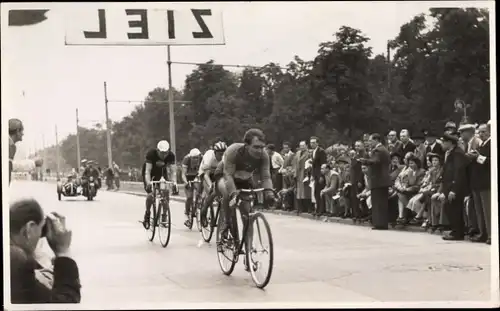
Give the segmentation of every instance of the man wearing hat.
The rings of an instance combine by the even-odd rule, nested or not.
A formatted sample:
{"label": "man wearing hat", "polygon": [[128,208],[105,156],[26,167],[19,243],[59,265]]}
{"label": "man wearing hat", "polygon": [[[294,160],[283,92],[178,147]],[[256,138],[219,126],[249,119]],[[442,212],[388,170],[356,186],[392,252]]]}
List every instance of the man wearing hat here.
{"label": "man wearing hat", "polygon": [[[466,207],[467,221],[469,229],[469,235],[472,236],[479,233],[479,227],[476,213],[475,209],[475,205],[472,198],[471,184],[471,175],[473,174],[472,170],[474,169],[470,162],[467,166],[467,180],[468,178],[466,198],[468,196]],[[462,124],[458,130],[460,134],[462,142],[461,146],[467,155],[477,150],[483,141],[475,135],[476,126],[472,124]]]}
{"label": "man wearing hat", "polygon": [[[420,163],[423,164],[425,163],[426,155],[426,147],[425,142],[426,140],[424,134],[423,136],[423,131],[421,132],[417,132],[413,137],[416,147],[414,152],[415,156],[419,159]],[[425,168],[425,165],[421,166]]]}
{"label": "man wearing hat", "polygon": [[[425,149],[426,158],[429,153],[438,154],[443,160],[444,156],[444,151],[442,146],[442,142],[438,141],[437,138],[438,136],[434,131],[430,130],[424,130],[423,133],[425,137],[426,141],[426,151]],[[427,161],[424,161],[423,164],[425,169],[428,169],[427,165]]]}
{"label": "man wearing hat", "polygon": [[22,121],[14,118],[9,120],[9,185],[11,181],[11,173],[17,171],[27,172],[31,171],[37,167],[41,167],[43,163],[43,160],[38,158],[35,160],[19,160],[15,161],[14,158],[17,150],[16,143],[23,140],[24,133],[24,129]]}
{"label": "man wearing hat", "polygon": [[445,133],[455,133],[457,131],[457,127],[455,122],[451,121],[448,121],[445,125],[445,129],[444,127]]}
{"label": "man wearing hat", "polygon": [[445,240],[463,240],[465,235],[463,205],[464,200],[467,189],[467,180],[466,169],[468,161],[463,150],[457,146],[459,140],[457,136],[447,133],[445,133],[441,139],[443,142],[443,148],[445,151],[445,155],[443,168],[442,181],[438,193],[438,197],[440,201],[445,202],[443,211],[449,220],[450,224],[451,232],[447,233],[443,238]]}
{"label": "man wearing hat", "polygon": [[490,146],[490,126],[486,124],[482,124],[478,129],[479,135],[482,140],[482,142],[478,149],[465,154],[470,161],[469,168],[469,179],[479,231],[477,235],[471,237],[471,241],[476,242],[485,242],[490,245],[491,241],[491,170],[491,166],[490,159],[491,155]]}

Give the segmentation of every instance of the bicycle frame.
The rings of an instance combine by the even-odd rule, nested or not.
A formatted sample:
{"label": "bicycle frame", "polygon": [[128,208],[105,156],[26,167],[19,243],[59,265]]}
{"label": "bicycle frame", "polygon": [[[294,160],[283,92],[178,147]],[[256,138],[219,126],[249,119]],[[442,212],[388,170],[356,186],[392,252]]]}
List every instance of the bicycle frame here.
{"label": "bicycle frame", "polygon": [[159,198],[161,202],[169,202],[169,197],[166,193],[170,194],[171,188],[174,183],[175,182],[167,181],[163,181],[167,186],[165,190],[159,189],[161,181],[152,181],[151,184],[152,184],[153,192],[153,199],[154,197],[153,203],[156,209],[156,199]]}

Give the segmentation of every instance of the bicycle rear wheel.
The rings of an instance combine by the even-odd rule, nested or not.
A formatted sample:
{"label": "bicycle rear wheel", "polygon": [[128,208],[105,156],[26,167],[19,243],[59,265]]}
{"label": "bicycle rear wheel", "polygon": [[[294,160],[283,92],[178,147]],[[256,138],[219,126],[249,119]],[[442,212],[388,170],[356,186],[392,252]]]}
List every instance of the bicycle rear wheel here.
{"label": "bicycle rear wheel", "polygon": [[[262,289],[269,283],[273,269],[274,255],[272,234],[269,223],[263,214],[258,212],[253,215],[249,224],[253,230],[252,231],[252,235],[247,235],[248,251],[246,254],[247,263],[249,263],[250,273],[254,282],[257,287]],[[267,247],[263,246],[264,241],[267,240]],[[262,259],[259,257],[267,257],[267,259]]]}
{"label": "bicycle rear wheel", "polygon": [[201,228],[201,235],[205,242],[209,243],[211,240],[213,234],[214,228],[214,226],[212,226],[212,222],[214,218],[214,209],[212,204],[208,208],[206,218],[207,226]]}
{"label": "bicycle rear wheel", "polygon": [[[171,212],[169,206],[169,204],[165,202],[161,202],[159,206],[158,213],[157,221],[158,227],[158,234],[161,245],[165,248],[168,244],[170,239],[171,231]],[[165,213],[166,217],[165,216],[165,221],[162,221],[162,214]]]}
{"label": "bicycle rear wheel", "polygon": [[222,238],[222,231],[224,220],[223,212],[221,210],[219,217],[217,228],[216,240],[217,246],[217,255],[219,264],[222,271],[227,276],[231,275],[234,270],[236,263],[237,255],[236,246],[233,238],[231,235],[231,230],[228,230],[227,237],[220,247],[222,251],[219,251],[219,244],[221,244]]}
{"label": "bicycle rear wheel", "polygon": [[150,219],[149,226],[149,233],[150,233],[149,237],[149,241],[153,241],[155,236],[157,219],[156,204],[155,202],[154,202],[151,207]]}

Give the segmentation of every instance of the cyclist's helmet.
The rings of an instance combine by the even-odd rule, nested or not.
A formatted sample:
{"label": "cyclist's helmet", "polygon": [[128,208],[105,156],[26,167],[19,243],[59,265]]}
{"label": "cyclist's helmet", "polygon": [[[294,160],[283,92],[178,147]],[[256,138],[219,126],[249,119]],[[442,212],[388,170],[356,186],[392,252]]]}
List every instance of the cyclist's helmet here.
{"label": "cyclist's helmet", "polygon": [[82,165],[85,165],[88,161],[86,159],[82,159],[81,162]]}
{"label": "cyclist's helmet", "polygon": [[158,151],[162,152],[166,152],[169,151],[170,147],[169,143],[166,140],[162,140],[158,142],[157,147]]}
{"label": "cyclist's helmet", "polygon": [[226,143],[220,141],[218,142],[214,145],[213,150],[217,152],[217,151],[221,152],[219,151],[224,151],[228,148],[227,147]]}
{"label": "cyclist's helmet", "polygon": [[189,154],[189,157],[196,157],[200,155],[201,155],[201,153],[199,149],[195,148],[191,149],[191,150]]}

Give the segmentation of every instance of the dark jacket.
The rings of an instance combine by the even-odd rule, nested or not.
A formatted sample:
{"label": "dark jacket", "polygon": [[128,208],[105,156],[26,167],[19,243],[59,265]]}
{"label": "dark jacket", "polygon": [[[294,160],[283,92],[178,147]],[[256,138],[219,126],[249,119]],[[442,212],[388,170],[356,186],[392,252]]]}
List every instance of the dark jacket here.
{"label": "dark jacket", "polygon": [[409,140],[405,146],[402,142],[398,147],[399,148],[394,148],[394,151],[398,153],[404,158],[407,153],[410,152],[414,152],[416,148],[416,145],[410,141]]}
{"label": "dark jacket", "polygon": [[312,170],[311,174],[315,180],[318,180],[321,176],[321,165],[327,163],[327,157],[326,153],[324,149],[320,147],[319,146],[315,154],[313,150],[312,156],[313,154],[312,163]]}
{"label": "dark jacket", "polygon": [[455,147],[450,153],[444,162],[443,169],[441,186],[439,192],[443,193],[447,196],[450,191],[453,191],[457,196],[461,197],[465,196],[467,189],[467,177],[466,173],[467,165],[469,161],[466,157],[464,151],[459,147]]}
{"label": "dark jacket", "polygon": [[20,247],[10,244],[11,280],[10,279],[11,288],[11,303],[16,304],[60,303],[79,303],[81,299],[80,289],[79,272],[76,262],[70,258],[64,257],[57,257],[54,262],[53,275],[53,283],[52,288],[47,287],[35,277],[35,270],[42,268],[36,261],[28,256]]}
{"label": "dark jacket", "polygon": [[[363,188],[358,187],[358,183],[364,184],[364,175],[362,171],[361,166],[362,164],[354,158],[355,159],[351,159],[350,172],[351,183],[356,190],[356,192],[361,192]],[[361,155],[359,156],[365,156],[363,155],[365,154]]]}
{"label": "dark jacket", "polygon": [[485,144],[479,147],[477,151],[482,156],[486,157],[486,161],[482,164],[478,163],[476,158],[470,158],[471,163],[469,165],[469,174],[470,187],[472,191],[483,191],[491,189],[491,164],[490,159],[491,155],[490,144],[491,140],[488,140]]}
{"label": "dark jacket", "polygon": [[366,159],[366,163],[369,167],[368,175],[371,189],[381,188],[388,187],[392,185],[392,183],[389,172],[390,164],[390,154],[385,146],[380,144],[372,150],[370,158]]}

